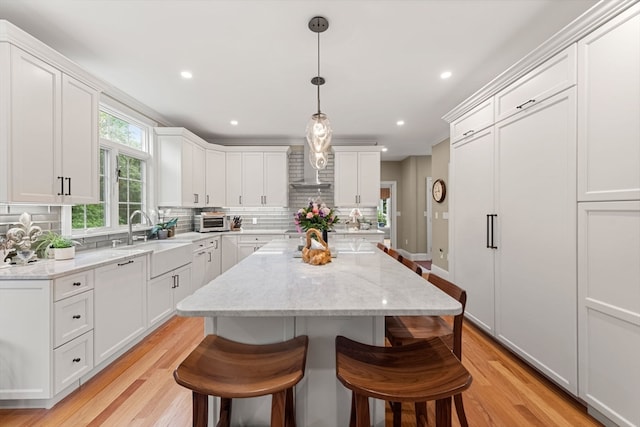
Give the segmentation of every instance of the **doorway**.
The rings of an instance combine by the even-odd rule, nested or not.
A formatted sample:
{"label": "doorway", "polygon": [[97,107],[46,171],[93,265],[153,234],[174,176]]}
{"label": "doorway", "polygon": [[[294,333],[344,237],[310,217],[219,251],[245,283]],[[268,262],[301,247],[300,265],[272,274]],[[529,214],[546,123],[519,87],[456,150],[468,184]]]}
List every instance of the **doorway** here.
{"label": "doorway", "polygon": [[397,248],[397,242],[397,181],[381,181],[380,188],[380,197],[377,209],[378,225],[378,229],[385,232],[384,242],[387,246]]}

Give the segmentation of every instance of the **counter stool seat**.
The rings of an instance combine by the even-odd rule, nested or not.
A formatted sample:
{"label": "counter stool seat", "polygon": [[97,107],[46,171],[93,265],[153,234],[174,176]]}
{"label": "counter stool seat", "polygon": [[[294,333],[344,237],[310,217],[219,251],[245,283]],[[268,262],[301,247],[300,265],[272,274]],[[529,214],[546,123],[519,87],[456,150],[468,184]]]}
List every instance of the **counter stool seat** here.
{"label": "counter stool seat", "polygon": [[299,336],[284,342],[258,345],[235,342],[216,335],[208,335],[203,340],[174,371],[174,379],[179,384],[193,391],[193,426],[207,426],[208,416],[208,395],[221,397],[221,405],[219,427],[229,427],[231,417],[231,399],[272,395],[271,427],[295,426],[295,412],[293,406],[293,388],[304,376],[308,343],[308,336]]}
{"label": "counter stool seat", "polygon": [[427,426],[426,401],[436,400],[436,426],[451,426],[451,397],[460,393],[468,388],[472,381],[471,375],[447,345],[438,337],[397,347],[385,347],[373,346],[357,342],[339,335],[336,339],[336,371],[337,377],[345,387],[352,390],[351,427],[370,427],[368,398],[374,398],[392,402],[411,402],[415,403],[418,426]]}

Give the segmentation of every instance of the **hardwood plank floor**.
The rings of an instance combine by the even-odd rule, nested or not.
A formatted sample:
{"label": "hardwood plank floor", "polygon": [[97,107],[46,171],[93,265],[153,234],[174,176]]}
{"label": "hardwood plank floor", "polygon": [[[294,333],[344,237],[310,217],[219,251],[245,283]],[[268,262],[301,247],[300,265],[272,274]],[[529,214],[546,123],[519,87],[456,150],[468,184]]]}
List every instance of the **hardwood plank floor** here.
{"label": "hardwood plank floor", "polygon": [[[0,410],[0,426],[71,426],[157,426],[186,427],[191,425],[191,393],[174,382],[171,372],[201,340],[204,332],[202,319],[174,317],[110,366],[50,410]],[[466,323],[463,334],[463,362],[473,376],[473,383],[464,395],[466,413],[470,425],[474,427],[493,426],[515,427],[534,426],[585,427],[602,425],[586,413],[582,405],[490,339],[475,327]],[[415,426],[409,404],[403,408],[403,427]],[[434,406],[429,403],[429,422],[433,426]],[[453,415],[453,426],[459,426],[458,419]]]}

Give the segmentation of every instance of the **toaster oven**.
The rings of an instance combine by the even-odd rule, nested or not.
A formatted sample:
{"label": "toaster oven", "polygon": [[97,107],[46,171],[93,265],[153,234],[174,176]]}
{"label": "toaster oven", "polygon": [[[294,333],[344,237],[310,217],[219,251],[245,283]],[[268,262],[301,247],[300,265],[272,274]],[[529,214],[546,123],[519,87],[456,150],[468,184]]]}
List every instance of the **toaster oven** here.
{"label": "toaster oven", "polygon": [[201,214],[195,216],[195,231],[203,233],[207,232],[224,231],[229,231],[229,224],[228,217],[222,212],[202,212]]}

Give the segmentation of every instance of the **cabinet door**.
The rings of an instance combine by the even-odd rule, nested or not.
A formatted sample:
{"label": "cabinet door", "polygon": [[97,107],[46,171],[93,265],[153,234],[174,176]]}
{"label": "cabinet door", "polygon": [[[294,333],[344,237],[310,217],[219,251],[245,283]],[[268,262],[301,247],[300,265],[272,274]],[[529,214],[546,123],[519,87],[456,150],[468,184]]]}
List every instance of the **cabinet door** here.
{"label": "cabinet door", "polygon": [[264,152],[264,206],[284,207],[288,206],[288,159],[286,153],[282,153]]}
{"label": "cabinet door", "polygon": [[475,133],[478,133],[493,124],[494,120],[494,110],[493,97],[474,108],[455,121],[451,123],[450,127],[451,135],[451,142],[454,143],[459,140],[473,137]]}
{"label": "cabinet door", "polygon": [[242,193],[242,181],[243,177],[242,170],[242,153],[238,152],[230,152],[226,154],[226,206],[243,206]]}
{"label": "cabinet door", "polygon": [[582,201],[613,200],[640,200],[640,5],[636,5],[593,32],[578,43],[579,102],[578,107],[578,198]]}
{"label": "cabinet door", "polygon": [[192,287],[194,291],[198,289],[207,282],[205,280],[206,271],[208,263],[209,256],[207,250],[203,249],[198,251],[194,252],[193,256],[192,267]]}
{"label": "cabinet door", "polygon": [[640,371],[638,361],[640,350],[640,261],[640,201],[626,201],[622,202],[594,202],[578,204],[578,280],[580,364],[580,385],[579,396],[618,425],[640,425],[640,409],[637,390],[640,383]]}
{"label": "cabinet door", "polygon": [[358,187],[358,152],[335,152],[335,184],[334,202],[336,206],[355,206],[357,203]]}
{"label": "cabinet door", "polygon": [[206,160],[205,149],[194,144],[192,147],[193,153],[191,174],[192,186],[192,190],[195,196],[195,200],[194,207],[202,207],[206,206],[206,193],[205,189],[206,183]]}
{"label": "cabinet door", "polygon": [[26,280],[14,281],[2,280],[0,284],[0,339],[1,346],[0,357],[0,400],[11,399],[44,399],[52,397],[52,369],[51,360],[52,344],[51,321],[52,317],[51,308],[51,282],[44,280]]}
{"label": "cabinet door", "polygon": [[204,283],[202,284],[206,284],[217,277],[221,274],[221,242],[219,237],[213,241],[213,247],[207,250],[208,256],[206,269]]}
{"label": "cabinet door", "polygon": [[144,332],[146,328],[146,258],[142,257],[132,259],[96,269],[95,274],[94,294],[95,298],[94,309],[94,324],[95,364],[97,365],[115,353]]}
{"label": "cabinet door", "polygon": [[62,75],[62,148],[61,152],[62,172],[64,179],[64,203],[89,204],[99,202],[98,167],[98,92],[92,88],[66,75]]}
{"label": "cabinet door", "polygon": [[173,296],[173,309],[175,309],[176,305],[185,298],[193,293],[192,286],[191,267],[192,266],[188,265],[175,271],[176,281]]}
{"label": "cabinet door", "polygon": [[183,206],[183,196],[182,175],[184,166],[182,161],[183,151],[182,142],[179,137],[171,135],[159,135],[156,127],[156,133],[157,137],[156,144],[156,161],[157,169],[155,173],[159,206]]}
{"label": "cabinet door", "polygon": [[380,199],[380,152],[362,152],[358,154],[358,202],[360,206],[368,206],[373,207],[377,206]]}
{"label": "cabinet door", "polygon": [[237,263],[238,257],[237,253],[238,243],[237,236],[233,235],[224,235],[221,239],[221,272],[225,272],[232,267]]}
{"label": "cabinet door", "polygon": [[577,346],[576,211],[576,149],[575,88],[571,88],[496,125],[497,175],[497,217],[496,302],[496,330],[500,340],[570,392],[577,394]]}
{"label": "cabinet door", "polygon": [[494,263],[495,249],[491,248],[491,240],[492,234],[491,221],[495,222],[497,218],[488,216],[495,213],[494,198],[494,136],[493,129],[489,128],[453,146],[451,156],[452,160],[451,175],[452,179],[451,206],[452,273],[455,283],[467,291],[468,295],[465,313],[472,321],[490,334],[494,333],[495,323],[494,314],[495,310],[494,299]]}
{"label": "cabinet door", "polygon": [[148,282],[147,291],[147,302],[148,324],[150,328],[160,323],[172,314],[174,309],[173,296],[174,289],[176,282],[175,273],[170,272],[153,279]]}
{"label": "cabinet door", "polygon": [[63,179],[60,168],[61,118],[61,72],[42,61],[12,45],[11,50],[11,116],[10,137],[11,145],[9,166],[11,171],[8,176],[11,181],[10,201],[17,202],[59,203],[61,199]]}
{"label": "cabinet door", "polygon": [[242,154],[242,206],[262,206],[264,193],[264,166],[263,153],[259,152],[247,152]]}
{"label": "cabinet door", "polygon": [[197,195],[194,188],[193,181],[194,157],[194,151],[195,149],[193,145],[185,140],[181,140],[181,173],[179,177],[181,184],[182,203],[181,206],[188,207],[195,207],[196,205]]}
{"label": "cabinet door", "polygon": [[225,191],[226,169],[225,153],[223,152],[212,150],[206,150],[206,169],[205,173],[206,179],[206,190],[205,205],[211,207],[220,207],[225,206]]}

